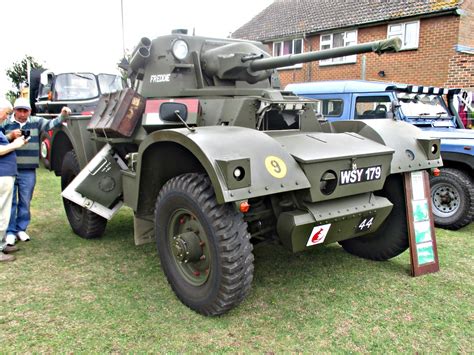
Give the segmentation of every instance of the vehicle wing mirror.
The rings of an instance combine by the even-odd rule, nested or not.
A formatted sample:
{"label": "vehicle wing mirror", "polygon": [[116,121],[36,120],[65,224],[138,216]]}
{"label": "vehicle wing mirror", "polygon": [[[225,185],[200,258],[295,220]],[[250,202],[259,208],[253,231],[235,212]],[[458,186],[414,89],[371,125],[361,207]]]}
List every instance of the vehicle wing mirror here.
{"label": "vehicle wing mirror", "polygon": [[183,122],[187,120],[187,113],[188,113],[186,105],[182,103],[170,102],[166,102],[161,104],[159,112],[160,119],[164,121],[173,122],[182,122],[178,115],[182,118]]}
{"label": "vehicle wing mirror", "polygon": [[395,119],[397,118],[397,114],[398,110],[399,109],[401,105],[400,104],[397,100],[392,100],[391,103],[391,110],[386,114],[387,116],[387,118]]}
{"label": "vehicle wing mirror", "polygon": [[396,112],[400,107],[401,106],[399,102],[396,100],[392,100],[391,102],[391,106],[392,112]]}
{"label": "vehicle wing mirror", "polygon": [[51,86],[52,82],[53,82],[54,74],[50,71],[44,71],[40,76],[40,83],[45,86]]}

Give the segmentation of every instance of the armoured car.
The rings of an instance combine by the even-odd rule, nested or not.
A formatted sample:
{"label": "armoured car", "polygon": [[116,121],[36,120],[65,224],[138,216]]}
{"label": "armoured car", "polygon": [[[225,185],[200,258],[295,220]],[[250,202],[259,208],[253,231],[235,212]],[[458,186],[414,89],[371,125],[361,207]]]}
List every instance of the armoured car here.
{"label": "armoured car", "polygon": [[61,177],[66,214],[73,231],[83,238],[96,238],[103,234],[106,224],[124,203],[134,212],[134,236],[136,244],[155,242],[164,272],[177,297],[187,306],[204,315],[219,315],[238,305],[249,293],[253,277],[253,242],[276,240],[293,253],[337,242],[351,254],[374,260],[386,260],[403,252],[408,246],[403,175],[440,166],[439,139],[430,138],[414,126],[398,120],[385,120],[330,122],[318,114],[319,102],[298,97],[291,93],[279,90],[274,68],[298,63],[367,52],[390,52],[399,48],[400,42],[396,39],[367,43],[338,49],[272,58],[260,42],[211,38],[174,33],[153,39],[143,38],[133,53],[129,65],[129,76],[133,82],[133,88],[102,96],[91,120],[72,116],[53,138],[52,167]]}

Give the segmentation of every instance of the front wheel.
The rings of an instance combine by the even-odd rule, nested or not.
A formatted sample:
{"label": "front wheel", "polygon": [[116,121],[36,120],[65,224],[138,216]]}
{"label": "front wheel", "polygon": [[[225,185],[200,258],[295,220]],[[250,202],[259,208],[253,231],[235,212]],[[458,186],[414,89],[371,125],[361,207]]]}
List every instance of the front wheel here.
{"label": "front wheel", "polygon": [[385,182],[383,190],[376,194],[387,198],[393,205],[392,211],[376,232],[367,235],[339,242],[346,251],[354,255],[367,259],[381,261],[390,259],[404,252],[408,247],[408,229],[406,217],[405,192],[403,184],[402,175],[390,175]]}
{"label": "front wheel", "polygon": [[[71,227],[76,234],[83,238],[88,239],[98,238],[104,233],[107,221],[106,219],[86,209],[67,199],[63,198],[63,203],[66,214]],[[70,151],[65,154],[63,161],[61,173],[61,187],[63,191],[79,173],[81,170],[74,151]]]}
{"label": "front wheel", "polygon": [[431,176],[430,179],[433,215],[436,226],[443,228],[457,230],[468,224],[472,221],[474,214],[474,185],[472,179],[467,174],[460,170],[449,168],[442,168],[440,176]]}
{"label": "front wheel", "polygon": [[164,272],[174,292],[183,303],[195,311],[204,315],[221,315],[241,302],[249,292],[253,276],[253,255],[247,225],[243,220],[242,215],[229,204],[218,204],[210,181],[205,174],[184,174],[168,181],[163,187],[158,196],[155,208],[155,231],[158,251]]}

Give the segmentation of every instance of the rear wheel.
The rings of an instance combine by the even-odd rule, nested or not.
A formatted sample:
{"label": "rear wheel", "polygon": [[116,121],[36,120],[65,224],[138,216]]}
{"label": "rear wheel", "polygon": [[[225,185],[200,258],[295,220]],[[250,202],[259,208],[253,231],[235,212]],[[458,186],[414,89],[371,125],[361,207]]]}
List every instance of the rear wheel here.
{"label": "rear wheel", "polygon": [[253,255],[247,225],[240,214],[230,204],[218,205],[210,180],[204,174],[184,174],[168,181],[161,190],[156,202],[155,215],[155,229],[158,251],[164,272],[174,292],[183,303],[195,311],[204,315],[218,315],[226,312],[241,302],[249,292],[253,276]]}
{"label": "rear wheel", "polygon": [[341,246],[348,252],[357,256],[368,259],[381,261],[390,259],[404,252],[408,247],[408,228],[406,218],[405,193],[403,184],[402,175],[390,175],[386,181],[383,189],[378,195],[388,198],[393,205],[392,210],[380,228],[375,232],[365,236],[351,239],[340,242]]}
{"label": "rear wheel", "polygon": [[468,224],[472,221],[474,214],[474,185],[472,180],[467,174],[460,170],[449,168],[443,168],[440,175],[430,177],[433,216],[436,226],[443,228],[456,230]]}
{"label": "rear wheel", "polygon": [[[71,227],[76,234],[83,238],[88,239],[98,238],[104,233],[107,221],[106,219],[86,209],[67,199],[63,198],[63,203],[67,217]],[[74,151],[70,151],[65,154],[63,161],[61,173],[61,187],[63,191],[78,174],[81,170]]]}

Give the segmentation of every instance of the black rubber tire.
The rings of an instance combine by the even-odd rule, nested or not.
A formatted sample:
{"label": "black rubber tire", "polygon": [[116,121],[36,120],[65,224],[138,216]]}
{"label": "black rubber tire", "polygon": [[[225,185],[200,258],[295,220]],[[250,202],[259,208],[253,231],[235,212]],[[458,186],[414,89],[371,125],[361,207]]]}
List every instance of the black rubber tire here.
{"label": "black rubber tire", "polygon": [[[431,176],[430,181],[432,196],[432,205],[434,221],[437,227],[454,230],[458,230],[471,222],[474,216],[474,186],[473,179],[467,174],[461,170],[450,168],[442,168],[439,177]],[[453,200],[451,206],[446,208],[453,208],[454,210],[443,211],[443,204],[440,203],[440,194],[447,189],[454,192],[455,200]]]}
{"label": "black rubber tire", "polygon": [[375,194],[388,198],[393,205],[392,211],[378,230],[371,234],[346,240],[340,242],[341,246],[348,252],[354,255],[367,259],[379,261],[387,260],[400,254],[406,250],[409,246],[408,237],[408,228],[406,218],[406,214],[405,195],[402,177],[401,175],[390,175],[385,182],[383,190]]}
{"label": "black rubber tire", "polygon": [[[107,222],[106,219],[82,207],[67,199],[63,198],[63,204],[68,220],[73,231],[82,238],[87,239],[92,239],[101,237],[105,230]],[[78,174],[81,170],[74,151],[70,151],[65,154],[63,161],[61,173],[61,187],[63,191]]]}
{"label": "black rubber tire", "polygon": [[[231,204],[218,204],[210,180],[206,175],[193,173],[178,176],[169,180],[162,188],[157,199],[155,209],[155,232],[158,251],[162,267],[169,283],[177,296],[188,307],[201,314],[214,316],[222,314],[239,304],[247,295],[250,291],[253,275],[253,250],[246,224],[241,213],[237,212]],[[185,209],[191,212],[199,222],[207,236],[211,258],[209,275],[206,281],[201,285],[196,286],[186,280],[179,270],[170,246],[169,225],[174,214],[178,209]]]}
{"label": "black rubber tire", "polygon": [[46,139],[49,142],[44,144],[48,144],[49,147],[51,147],[51,138],[47,132],[41,132],[40,136],[40,140],[39,145],[40,143],[40,151],[39,156],[40,154],[40,160],[45,168],[49,170],[51,166],[50,162],[50,158],[51,150],[49,149],[47,156],[48,157],[43,157],[42,152],[43,147],[43,143]]}

